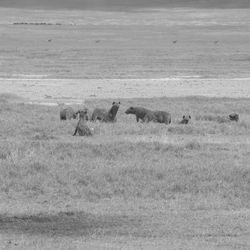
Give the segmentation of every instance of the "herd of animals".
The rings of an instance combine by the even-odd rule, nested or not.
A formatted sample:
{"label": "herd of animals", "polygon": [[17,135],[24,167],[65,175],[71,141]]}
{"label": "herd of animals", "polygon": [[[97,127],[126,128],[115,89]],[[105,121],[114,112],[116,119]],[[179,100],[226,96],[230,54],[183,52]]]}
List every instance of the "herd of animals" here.
{"label": "herd of animals", "polygon": [[[102,122],[116,122],[117,118],[116,117],[118,111],[121,103],[119,102],[113,102],[111,108],[108,110],[101,108],[95,108],[91,116],[90,116],[87,108],[75,112],[72,107],[66,107],[60,111],[60,120],[67,120],[79,118],[75,131],[73,135],[74,137],[77,133],[81,136],[89,136],[93,135],[93,129],[89,128],[86,121],[91,121],[95,122],[98,120]],[[171,113],[164,111],[154,111],[141,107],[129,107],[125,112],[127,115],[132,114],[136,116],[136,121],[139,122],[139,121],[149,123],[147,122],[152,122],[170,124],[171,122]],[[188,124],[191,119],[191,115],[183,115],[182,119],[178,124]],[[238,122],[239,118],[239,114],[233,113],[228,116],[229,120]]]}

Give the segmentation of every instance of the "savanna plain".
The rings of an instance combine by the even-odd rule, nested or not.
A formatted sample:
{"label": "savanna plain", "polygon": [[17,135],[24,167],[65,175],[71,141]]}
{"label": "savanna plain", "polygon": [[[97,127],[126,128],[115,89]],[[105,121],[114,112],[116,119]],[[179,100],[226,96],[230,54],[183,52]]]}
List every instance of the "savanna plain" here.
{"label": "savanna plain", "polygon": [[[62,79],[102,79],[106,81],[110,79],[140,79],[147,80],[159,78],[180,77],[183,85],[189,84],[184,77],[203,79],[220,79],[220,85],[223,79],[241,78],[248,79],[249,75],[249,62],[250,22],[248,9],[219,10],[209,9],[137,10],[128,12],[44,10],[27,10],[1,8],[0,22],[1,38],[0,47],[1,79],[6,85],[6,79],[15,78],[14,82],[9,81],[10,87],[19,79],[23,82],[27,77],[34,85],[21,93],[7,93],[8,87],[0,90],[0,249],[7,249],[250,249],[250,138],[250,98],[232,98],[234,91],[231,96],[219,97],[194,96],[168,97],[166,93],[161,97],[143,98],[138,90],[138,98],[123,98],[124,93],[117,91],[117,98],[102,98],[84,95],[83,103],[71,105],[76,109],[87,106],[91,112],[96,107],[110,107],[113,101],[121,101],[116,123],[87,123],[95,129],[93,137],[72,136],[78,120],[60,121],[59,116],[60,107],[29,104],[28,96],[37,97],[36,79],[46,79],[48,92],[43,101],[57,102],[49,90],[49,84]],[[166,110],[172,114],[172,123],[168,125],[152,123],[136,123],[134,116],[124,114],[129,106],[141,106],[156,110]],[[240,113],[240,122],[231,122],[225,117],[232,112]],[[192,118],[188,125],[178,124],[184,114],[190,114]],[[60,101],[69,101],[61,96]]]}

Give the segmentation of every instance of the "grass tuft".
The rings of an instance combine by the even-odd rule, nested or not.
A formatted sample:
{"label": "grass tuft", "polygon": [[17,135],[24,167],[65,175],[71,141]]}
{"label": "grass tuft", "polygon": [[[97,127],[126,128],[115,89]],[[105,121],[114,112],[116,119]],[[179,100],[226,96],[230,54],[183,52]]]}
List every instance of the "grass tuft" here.
{"label": "grass tuft", "polygon": [[229,118],[229,117],[224,116],[212,115],[198,115],[195,117],[196,119],[197,120],[212,121],[220,123],[227,123],[231,122]]}

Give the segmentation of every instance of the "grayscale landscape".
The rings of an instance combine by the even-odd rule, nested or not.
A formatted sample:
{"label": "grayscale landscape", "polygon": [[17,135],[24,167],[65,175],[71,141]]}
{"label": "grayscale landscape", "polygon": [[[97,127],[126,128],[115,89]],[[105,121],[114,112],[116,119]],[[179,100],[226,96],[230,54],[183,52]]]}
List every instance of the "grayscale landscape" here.
{"label": "grayscale landscape", "polygon": [[[213,0],[157,1],[74,0],[70,1],[2,0],[0,6],[0,208],[0,249],[148,249],[250,249],[250,45],[250,1]],[[113,101],[121,103],[116,117],[117,121],[112,123],[86,121],[94,136],[72,136],[79,119],[60,120],[60,109],[70,105],[75,111],[88,108],[90,116],[95,108],[110,109]],[[171,124],[136,122],[135,116],[124,113],[130,106],[143,107],[152,110],[162,110],[171,113]],[[231,121],[227,116],[232,113],[239,113],[239,121]],[[180,124],[183,115],[191,115],[189,124]]]}

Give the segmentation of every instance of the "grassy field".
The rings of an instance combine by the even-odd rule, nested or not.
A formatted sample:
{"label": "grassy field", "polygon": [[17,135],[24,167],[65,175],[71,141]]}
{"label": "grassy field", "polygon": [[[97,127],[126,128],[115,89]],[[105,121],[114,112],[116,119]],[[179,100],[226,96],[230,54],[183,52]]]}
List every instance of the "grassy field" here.
{"label": "grassy field", "polygon": [[33,77],[38,78],[73,78],[108,79],[112,78],[125,79],[161,78],[168,77],[190,76],[208,78],[234,78],[249,77],[250,31],[250,20],[249,9],[168,9],[132,12],[71,11],[39,10],[24,10],[0,8],[0,33],[2,34],[0,46],[0,77],[21,78]]}
{"label": "grassy field", "polygon": [[[161,9],[142,9],[136,7],[160,7],[163,1],[153,5],[149,2],[141,6],[141,0],[133,1],[133,7],[129,8],[131,1],[116,1],[120,11],[99,11],[105,6],[113,5],[113,0],[102,1],[103,5],[93,6],[97,1],[85,1],[87,10],[77,1],[30,1],[4,1],[0,5],[8,8],[0,8],[0,165],[0,249],[103,249],[250,249],[250,169],[250,110],[248,94],[246,83],[249,77],[250,31],[250,20],[249,9],[229,9],[229,7],[248,7],[250,1],[194,1],[185,1],[189,8]],[[109,107],[113,101],[121,101],[116,124],[88,123],[94,130],[94,137],[72,137],[77,121],[59,121],[59,106],[28,105],[29,101],[55,103],[73,101],[79,109],[81,102],[92,111],[96,107]],[[126,115],[124,110],[133,105],[168,111],[173,115],[171,125],[135,123],[135,117]],[[192,116],[192,122],[185,126],[178,124],[184,113]],[[226,118],[232,111],[240,114],[240,122],[229,122]],[[163,96],[186,96],[190,97],[137,98],[136,97]],[[164,1],[165,5],[174,3],[183,7],[183,1]],[[221,98],[190,96],[195,95],[220,96]],[[164,80],[170,78],[182,79],[175,82]],[[132,98],[117,100],[120,96]],[[222,98],[222,96],[242,98]],[[207,9],[194,9],[201,6]],[[18,9],[9,7],[23,7]]]}
{"label": "grassy field", "polygon": [[[72,136],[77,121],[59,121],[59,107],[51,107],[22,104],[22,100],[12,95],[1,95],[0,158],[1,171],[0,176],[1,213],[0,217],[1,249],[49,249],[56,248],[60,249],[199,249],[248,249],[250,245],[249,238],[250,215],[249,210],[250,173],[249,169],[250,151],[249,137],[250,133],[249,99],[211,98],[200,97],[143,99],[122,99],[116,124],[89,123],[95,130],[94,136],[90,138]],[[172,112],[173,121],[171,125],[135,123],[135,117],[126,115],[124,111],[131,105],[139,105],[154,109],[162,109]],[[109,107],[112,100],[87,101],[85,105],[91,110],[95,107]],[[239,112],[240,122],[230,122],[222,118],[231,112]],[[190,125],[177,125],[182,115],[187,113],[193,117]]]}

